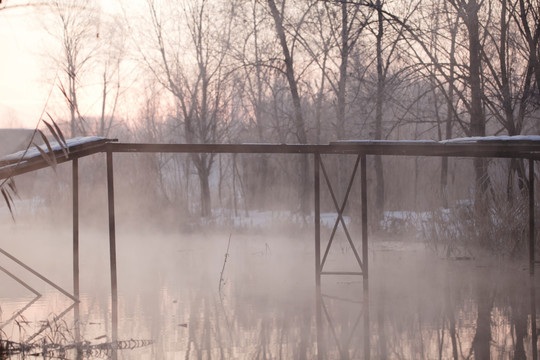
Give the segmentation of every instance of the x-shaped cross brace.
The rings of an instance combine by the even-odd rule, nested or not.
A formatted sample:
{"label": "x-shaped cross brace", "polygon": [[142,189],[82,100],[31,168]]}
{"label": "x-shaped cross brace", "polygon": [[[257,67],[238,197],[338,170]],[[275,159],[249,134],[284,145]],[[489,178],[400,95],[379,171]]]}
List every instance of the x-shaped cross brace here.
{"label": "x-shaped cross brace", "polygon": [[[332,230],[329,241],[326,247],[320,267],[321,271],[321,274],[358,275],[363,275],[364,267],[361,259],[352,240],[346,224],[343,218],[343,215],[357,171],[361,156],[358,154],[352,173],[342,204],[339,206],[338,202],[325,167],[321,158],[319,163],[331,196],[337,213],[337,217]],[[345,272],[341,271],[335,272],[323,272],[323,270],[329,251],[335,237],[335,236],[339,222],[342,226],[355,257],[362,271],[363,272]]]}

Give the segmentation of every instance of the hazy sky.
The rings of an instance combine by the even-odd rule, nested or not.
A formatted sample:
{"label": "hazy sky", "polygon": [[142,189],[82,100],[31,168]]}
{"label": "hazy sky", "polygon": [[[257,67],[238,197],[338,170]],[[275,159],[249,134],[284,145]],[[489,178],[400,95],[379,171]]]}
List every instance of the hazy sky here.
{"label": "hazy sky", "polygon": [[[46,6],[39,6],[40,0],[4,0],[0,6],[0,47],[1,51],[0,62],[0,127],[35,127],[43,110],[47,107],[49,111],[56,106],[66,107],[65,100],[60,104],[53,103],[60,101],[58,85],[53,84],[56,70],[51,59],[57,50],[58,44],[45,29],[46,18],[48,15]],[[104,14],[118,13],[121,0],[96,0]],[[129,1],[130,7],[135,2]],[[49,99],[51,91],[54,95]]]}
{"label": "hazy sky", "polygon": [[44,36],[44,32],[36,20],[35,9],[28,7],[8,9],[0,10],[0,47],[2,51],[0,58],[0,127],[35,127],[46,101],[51,86],[45,83],[44,64],[39,61]]}

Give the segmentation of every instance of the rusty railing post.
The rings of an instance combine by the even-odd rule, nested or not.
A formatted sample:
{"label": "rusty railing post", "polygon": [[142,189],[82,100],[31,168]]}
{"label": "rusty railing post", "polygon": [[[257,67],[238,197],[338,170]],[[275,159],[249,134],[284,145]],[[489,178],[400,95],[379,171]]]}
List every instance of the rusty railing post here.
{"label": "rusty railing post", "polygon": [[323,360],[323,350],[324,348],[322,343],[323,339],[322,322],[322,311],[321,275],[321,247],[320,240],[321,236],[320,231],[320,153],[314,153],[314,213],[315,235],[315,266],[316,288],[316,316],[317,338],[317,360]]}
{"label": "rusty railing post", "polygon": [[538,358],[536,316],[536,300],[534,276],[535,272],[535,210],[534,187],[534,179],[535,175],[534,168],[534,159],[529,157],[529,233],[529,256],[530,294],[531,316],[531,331],[532,359],[537,360]]}
{"label": "rusty railing post", "polygon": [[74,306],[74,336],[76,344],[80,342],[80,309],[79,305],[80,299],[80,285],[79,262],[79,192],[78,169],[78,158],[74,158],[72,161],[72,176],[73,218],[73,291],[73,295],[76,299]]}
{"label": "rusty railing post", "polygon": [[362,234],[362,251],[363,273],[363,293],[364,327],[364,359],[369,360],[370,358],[370,334],[369,327],[370,323],[369,310],[369,288],[368,243],[368,230],[367,197],[367,184],[366,155],[362,153],[361,158],[361,198]]}
{"label": "rusty railing post", "polygon": [[534,274],[535,258],[535,210],[534,187],[534,159],[530,158],[529,161],[529,267],[530,275],[533,276]]}
{"label": "rusty railing post", "polygon": [[110,261],[111,289],[111,296],[112,338],[113,346],[116,346],[118,339],[118,304],[117,281],[116,247],[115,226],[114,195],[113,159],[112,152],[111,150],[107,150],[107,175],[108,197],[109,229],[109,239]]}

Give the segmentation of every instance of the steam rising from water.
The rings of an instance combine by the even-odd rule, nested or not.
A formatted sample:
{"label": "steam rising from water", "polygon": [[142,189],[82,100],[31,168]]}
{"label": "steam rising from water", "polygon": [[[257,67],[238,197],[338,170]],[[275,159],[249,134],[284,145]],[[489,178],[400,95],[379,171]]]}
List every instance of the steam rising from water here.
{"label": "steam rising from water", "polygon": [[[314,358],[316,354],[314,247],[311,231],[298,231],[295,235],[232,233],[220,292],[219,285],[230,232],[175,233],[154,228],[132,229],[119,227],[117,237],[120,316],[120,339],[153,339],[154,345],[130,351],[126,356],[137,359],[154,358],[166,359],[207,357],[242,358]],[[520,351],[531,354],[528,293],[527,272],[517,266],[505,263],[441,260],[425,249],[424,245],[410,239],[388,240],[372,238],[370,253],[370,334],[372,358],[438,358],[452,358],[455,348],[464,356],[475,349],[481,352],[482,345],[490,347],[492,356],[504,356]],[[353,358],[362,358],[363,330],[361,318],[363,309],[361,278],[352,276],[328,277],[323,278],[324,309],[323,318],[324,350],[331,359],[347,353]],[[81,240],[81,335],[87,341],[98,342],[110,339],[110,317],[107,238],[101,231],[89,231]],[[2,240],[2,247],[18,256],[65,288],[71,290],[70,234],[68,230],[42,231],[37,224],[31,229],[17,225],[10,228],[11,238]],[[70,301],[50,287],[20,271],[14,266],[12,270],[45,295],[22,314],[28,323],[23,326],[22,339],[29,336],[43,320],[50,319],[70,305]],[[3,277],[10,285],[2,290],[2,321],[31,297]],[[329,256],[328,265],[342,269],[351,265],[351,251],[342,239],[338,239],[339,246]],[[18,337],[18,326],[13,323],[3,328],[8,336]],[[74,316],[70,312],[64,319],[68,336]],[[489,326],[482,328],[487,313]]]}

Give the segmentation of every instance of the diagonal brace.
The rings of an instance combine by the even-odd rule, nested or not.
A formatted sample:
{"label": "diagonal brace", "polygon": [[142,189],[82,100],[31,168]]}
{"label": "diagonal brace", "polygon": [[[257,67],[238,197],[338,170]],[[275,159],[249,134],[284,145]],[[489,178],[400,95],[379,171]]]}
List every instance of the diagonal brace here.
{"label": "diagonal brace", "polygon": [[75,302],[79,302],[79,299],[62,288],[35,270],[31,268],[15,257],[4,250],[0,248],[0,253],[1,253],[37,277],[57,290]]}
{"label": "diagonal brace", "polygon": [[338,224],[341,222],[343,228],[350,246],[361,269],[364,270],[363,264],[353,242],[347,227],[343,218],[343,212],[344,212],[357,171],[361,156],[358,155],[343,201],[341,207],[339,206],[328,175],[321,158],[320,161],[320,165],[335,207],[337,212],[337,217],[328,243],[321,264],[321,271],[323,268],[325,263],[337,229]]}

